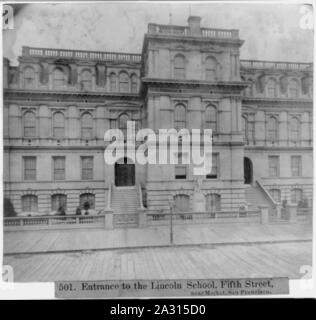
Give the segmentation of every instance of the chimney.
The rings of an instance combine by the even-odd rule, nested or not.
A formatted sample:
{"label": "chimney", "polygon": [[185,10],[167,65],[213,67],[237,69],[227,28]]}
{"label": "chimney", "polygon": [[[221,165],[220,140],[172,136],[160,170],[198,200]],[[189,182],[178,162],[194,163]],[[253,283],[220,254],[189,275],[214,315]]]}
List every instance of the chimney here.
{"label": "chimney", "polygon": [[197,16],[189,16],[188,21],[188,22],[190,33],[193,36],[200,36],[201,34],[201,30],[200,25],[201,17]]}

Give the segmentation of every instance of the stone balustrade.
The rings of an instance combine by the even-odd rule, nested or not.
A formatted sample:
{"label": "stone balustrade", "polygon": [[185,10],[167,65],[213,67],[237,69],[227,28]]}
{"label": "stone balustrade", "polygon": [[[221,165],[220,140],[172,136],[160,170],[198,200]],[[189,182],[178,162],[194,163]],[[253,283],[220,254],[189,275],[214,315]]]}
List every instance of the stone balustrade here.
{"label": "stone balustrade", "polygon": [[286,62],[274,61],[254,60],[240,60],[240,64],[242,68],[249,69],[267,69],[284,70],[288,70],[307,71],[312,71],[313,67],[313,63],[306,63]]}
{"label": "stone balustrade", "polygon": [[24,46],[22,49],[22,55],[26,57],[28,56],[31,57],[55,58],[72,59],[79,59],[97,61],[118,61],[132,63],[141,63],[141,54],[126,53],[108,52],[90,51],[61,49],[41,48],[36,48]]}
{"label": "stone balustrade", "polygon": [[[192,36],[191,32],[189,27],[185,26],[165,25],[150,23],[148,26],[148,34],[172,35],[175,36]],[[203,38],[224,39],[239,39],[239,31],[234,29],[222,29],[200,28],[200,32],[199,36]],[[193,35],[196,36],[196,34]]]}

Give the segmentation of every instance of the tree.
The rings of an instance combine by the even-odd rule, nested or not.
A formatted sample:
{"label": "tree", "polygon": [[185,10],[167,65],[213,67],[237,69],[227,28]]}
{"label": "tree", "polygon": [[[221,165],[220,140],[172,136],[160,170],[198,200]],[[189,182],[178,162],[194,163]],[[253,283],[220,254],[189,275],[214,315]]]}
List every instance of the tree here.
{"label": "tree", "polygon": [[6,198],[4,198],[4,217],[12,217],[17,216],[17,212],[16,212],[12,203],[10,199]]}

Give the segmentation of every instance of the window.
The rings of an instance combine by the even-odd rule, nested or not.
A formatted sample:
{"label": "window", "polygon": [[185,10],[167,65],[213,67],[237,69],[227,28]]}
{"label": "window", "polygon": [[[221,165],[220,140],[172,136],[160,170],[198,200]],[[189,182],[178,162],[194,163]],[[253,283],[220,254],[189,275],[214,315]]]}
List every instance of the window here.
{"label": "window", "polygon": [[90,209],[95,209],[95,195],[91,193],[85,193],[80,195],[80,207],[83,208],[84,208],[85,203],[88,203]]}
{"label": "window", "polygon": [[124,113],[119,116],[119,129],[123,132],[124,136],[124,138],[126,138],[127,132],[127,121],[129,120],[129,116],[125,113]]}
{"label": "window", "polygon": [[87,140],[92,138],[93,134],[93,120],[92,115],[88,112],[86,112],[82,115],[81,120],[81,131],[82,139],[83,139]]}
{"label": "window", "polygon": [[134,73],[131,78],[131,85],[132,93],[138,93],[138,80],[136,75]]}
{"label": "window", "polygon": [[51,207],[52,211],[58,211],[62,209],[66,210],[67,206],[67,196],[63,194],[56,194],[51,197]]}
{"label": "window", "polygon": [[64,114],[61,112],[55,112],[53,116],[53,136],[58,139],[64,138],[65,134],[65,123]]}
{"label": "window", "polygon": [[252,115],[244,115],[242,118],[243,123],[244,137],[244,138],[247,143],[252,142],[254,141],[255,127],[254,116]]}
{"label": "window", "polygon": [[174,122],[175,126],[175,129],[178,130],[182,129],[186,127],[186,110],[184,105],[180,104],[175,107],[175,118]]}
{"label": "window", "polygon": [[291,80],[289,83],[289,94],[290,98],[297,98],[299,93],[299,88],[298,81],[296,80]]}
{"label": "window", "polygon": [[299,127],[300,129],[299,121],[296,117],[292,117],[290,121],[290,141],[294,142],[298,142],[299,138]]}
{"label": "window", "polygon": [[30,67],[26,67],[24,70],[24,88],[27,89],[34,89],[35,87],[35,74],[34,69]]}
{"label": "window", "polygon": [[65,180],[65,157],[61,156],[56,156],[58,157],[53,157],[53,170],[54,180]]}
{"label": "window", "polygon": [[277,138],[277,119],[274,117],[269,117],[267,123],[267,138],[269,142],[276,142]]}
{"label": "window", "polygon": [[269,156],[268,158],[269,172],[269,176],[272,177],[278,177],[279,173],[279,156]]}
{"label": "window", "polygon": [[244,141],[247,141],[247,118],[246,116],[242,116],[242,127],[244,139]]}
{"label": "window", "polygon": [[206,210],[207,212],[211,212],[220,211],[221,209],[221,199],[220,195],[216,194],[208,194],[206,197]]}
{"label": "window", "polygon": [[56,68],[53,72],[53,89],[59,90],[64,89],[65,81],[64,73],[62,69],[58,68]]}
{"label": "window", "polygon": [[291,190],[291,202],[293,203],[297,203],[301,201],[302,201],[303,196],[302,194],[302,190],[298,188],[294,188],[296,189]]}
{"label": "window", "polygon": [[293,177],[301,176],[301,156],[291,156],[291,172]]}
{"label": "window", "polygon": [[213,133],[217,131],[217,110],[215,106],[211,105],[210,105],[206,107],[205,114],[205,125],[206,129],[212,129]]}
{"label": "window", "polygon": [[212,169],[210,174],[206,175],[206,178],[209,179],[217,179],[218,177],[218,165],[219,163],[218,158],[219,158],[218,154],[212,154]]}
{"label": "window", "polygon": [[185,60],[184,56],[180,55],[176,55],[174,59],[174,77],[177,79],[185,79]]}
{"label": "window", "polygon": [[127,92],[131,91],[129,89],[129,77],[127,73],[123,72],[122,71],[119,75],[119,91],[122,92]]}
{"label": "window", "polygon": [[190,210],[189,205],[190,201],[189,200],[189,196],[187,195],[177,195],[174,197],[175,205],[175,210],[178,212],[186,212]]}
{"label": "window", "polygon": [[247,128],[247,137],[248,141],[252,142],[254,141],[255,127],[254,116],[252,115],[248,115]]}
{"label": "window", "polygon": [[110,91],[112,92],[116,92],[117,90],[117,79],[115,74],[113,73],[111,73],[110,76]]}
{"label": "window", "polygon": [[275,98],[273,97],[277,97],[277,83],[275,79],[270,78],[267,83],[267,93],[268,97]]}
{"label": "window", "polygon": [[23,121],[24,127],[24,137],[29,138],[34,138],[36,135],[36,118],[35,113],[31,111],[28,111],[24,113]]}
{"label": "window", "polygon": [[206,80],[208,81],[212,81],[216,80],[216,67],[217,63],[215,59],[212,57],[208,57],[205,62],[205,66]]}
{"label": "window", "polygon": [[22,212],[37,212],[38,210],[38,201],[37,196],[33,195],[26,195],[22,196]]}
{"label": "window", "polygon": [[24,180],[36,180],[36,157],[30,156],[28,156],[23,158],[24,162]]}
{"label": "window", "polygon": [[82,180],[93,180],[93,157],[91,156],[84,156],[82,157],[81,158],[81,168],[82,172],[81,174]]}
{"label": "window", "polygon": [[281,194],[279,189],[270,189],[269,192],[271,196],[274,200],[275,202],[280,203],[281,201]]}
{"label": "window", "polygon": [[91,71],[87,70],[86,70],[81,73],[81,90],[87,91],[92,89],[92,76]]}
{"label": "window", "polygon": [[180,151],[178,154],[178,163],[179,164],[175,165],[175,179],[186,179],[187,177],[187,167],[184,163],[183,165],[183,155]]}

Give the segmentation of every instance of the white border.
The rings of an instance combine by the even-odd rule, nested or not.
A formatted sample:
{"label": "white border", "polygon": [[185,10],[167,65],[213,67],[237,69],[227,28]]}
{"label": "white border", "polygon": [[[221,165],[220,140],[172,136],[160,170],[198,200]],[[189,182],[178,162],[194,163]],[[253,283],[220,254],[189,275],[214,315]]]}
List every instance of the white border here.
{"label": "white border", "polygon": [[[0,299],[8,300],[9,299],[54,299],[54,282],[40,283],[16,283],[10,284],[3,282],[1,277],[0,282]],[[294,298],[311,297],[316,298],[316,281],[315,277],[316,261],[316,255],[315,242],[313,238],[313,275],[311,280],[290,280],[290,295],[247,296],[227,296],[211,297],[214,298]],[[299,0],[277,1],[270,0],[266,1],[240,1],[236,0],[234,1],[115,1],[115,3],[164,3],[168,2],[179,3],[203,3],[234,4],[238,3],[259,4],[270,4],[274,3],[281,4],[311,4],[315,5],[315,0]],[[14,1],[15,4],[27,4],[50,3],[68,3],[70,2],[74,4],[81,3],[89,4],[94,3],[114,3],[114,1],[42,1]],[[3,144],[3,127],[2,110],[0,113],[0,140],[1,154],[0,159],[1,173],[0,194],[3,195],[3,150],[2,152]],[[3,253],[3,224],[0,222],[0,269],[2,275]],[[1,195],[0,200],[0,221],[3,221],[3,198]],[[2,76],[3,60],[1,57],[0,68],[0,88],[2,88]],[[314,111],[313,127],[314,141],[316,136],[315,125],[316,116]],[[3,107],[3,90],[1,89],[0,98],[1,107]],[[314,75],[314,93],[313,102],[315,103],[316,90],[315,79]],[[314,169],[316,166],[315,149],[313,149],[313,153]],[[315,55],[316,51],[315,40],[315,32],[314,35],[314,66],[315,64]],[[0,40],[0,48],[2,49],[3,36],[1,31]],[[313,199],[315,199],[315,178],[313,184]],[[4,4],[8,4],[13,2],[6,1],[1,3],[1,9]],[[316,220],[314,217],[313,222],[313,230],[315,230]],[[315,201],[313,201],[313,214],[314,212]],[[2,28],[2,13],[0,20]],[[316,22],[314,18],[314,31]],[[170,297],[173,298],[181,298],[179,297]]]}

